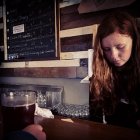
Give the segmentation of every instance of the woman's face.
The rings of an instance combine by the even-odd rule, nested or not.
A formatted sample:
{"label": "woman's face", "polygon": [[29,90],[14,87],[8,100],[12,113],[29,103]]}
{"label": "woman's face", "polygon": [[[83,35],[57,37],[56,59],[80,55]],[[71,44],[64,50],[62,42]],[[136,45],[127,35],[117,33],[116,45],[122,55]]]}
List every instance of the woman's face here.
{"label": "woman's face", "polygon": [[106,56],[107,60],[112,64],[117,67],[123,66],[129,59],[131,55],[132,49],[132,38],[129,36],[125,34],[121,34],[117,32],[115,32],[102,39],[102,43],[101,41],[103,51],[105,56]]}

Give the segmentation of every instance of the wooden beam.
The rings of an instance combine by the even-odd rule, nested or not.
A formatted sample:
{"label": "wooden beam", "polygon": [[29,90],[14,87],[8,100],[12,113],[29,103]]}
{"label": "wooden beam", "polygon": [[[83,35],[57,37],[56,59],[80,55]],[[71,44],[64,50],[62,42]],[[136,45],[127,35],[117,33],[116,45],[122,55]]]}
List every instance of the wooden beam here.
{"label": "wooden beam", "polygon": [[53,68],[55,67],[51,67],[47,68],[1,68],[0,71],[0,77],[33,77],[50,78],[81,78],[85,77],[86,74],[87,76],[87,67],[61,67]]}

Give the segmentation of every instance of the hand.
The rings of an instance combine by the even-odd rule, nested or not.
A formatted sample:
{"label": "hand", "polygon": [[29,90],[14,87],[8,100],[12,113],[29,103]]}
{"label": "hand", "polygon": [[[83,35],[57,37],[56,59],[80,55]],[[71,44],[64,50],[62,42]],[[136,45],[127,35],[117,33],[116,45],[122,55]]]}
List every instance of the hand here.
{"label": "hand", "polygon": [[44,131],[43,132],[43,127],[41,125],[37,124],[34,124],[30,125],[24,128],[23,131],[25,131],[31,134],[35,137],[38,139],[36,140],[46,140],[46,135]]}

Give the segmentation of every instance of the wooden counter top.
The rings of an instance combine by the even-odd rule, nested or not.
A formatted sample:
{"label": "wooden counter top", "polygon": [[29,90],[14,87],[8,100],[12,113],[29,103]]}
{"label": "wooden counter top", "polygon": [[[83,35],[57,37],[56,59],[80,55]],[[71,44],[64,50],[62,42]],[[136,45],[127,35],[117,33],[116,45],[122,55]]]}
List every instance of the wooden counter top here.
{"label": "wooden counter top", "polygon": [[[41,125],[42,125],[47,136],[47,140],[140,140],[140,129],[138,130],[120,127],[98,123],[86,120],[78,119],[73,119],[58,117],[53,118],[55,119],[49,119],[47,118],[43,119],[39,119]],[[0,132],[2,132],[2,130],[0,130]],[[0,126],[1,128],[1,123]],[[1,134],[3,133],[0,133]],[[1,136],[3,135],[0,135]]]}
{"label": "wooden counter top", "polygon": [[137,130],[120,127],[102,124],[103,123],[98,123],[90,121],[78,119],[69,119],[64,120],[58,119],[44,119],[41,124],[42,124],[47,135],[48,140],[139,140],[140,138],[140,130]]}

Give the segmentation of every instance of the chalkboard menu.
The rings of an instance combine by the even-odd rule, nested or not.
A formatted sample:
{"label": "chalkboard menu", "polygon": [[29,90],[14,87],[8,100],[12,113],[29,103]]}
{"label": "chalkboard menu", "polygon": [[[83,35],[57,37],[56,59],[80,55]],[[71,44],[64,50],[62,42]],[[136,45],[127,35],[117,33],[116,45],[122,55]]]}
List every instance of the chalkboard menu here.
{"label": "chalkboard menu", "polygon": [[7,0],[5,1],[6,5],[6,15],[7,21],[6,19],[7,29],[7,59],[10,60],[18,60],[33,59],[44,58],[42,59],[51,58],[55,58],[57,53],[56,52],[56,34],[56,7],[55,0]]}

